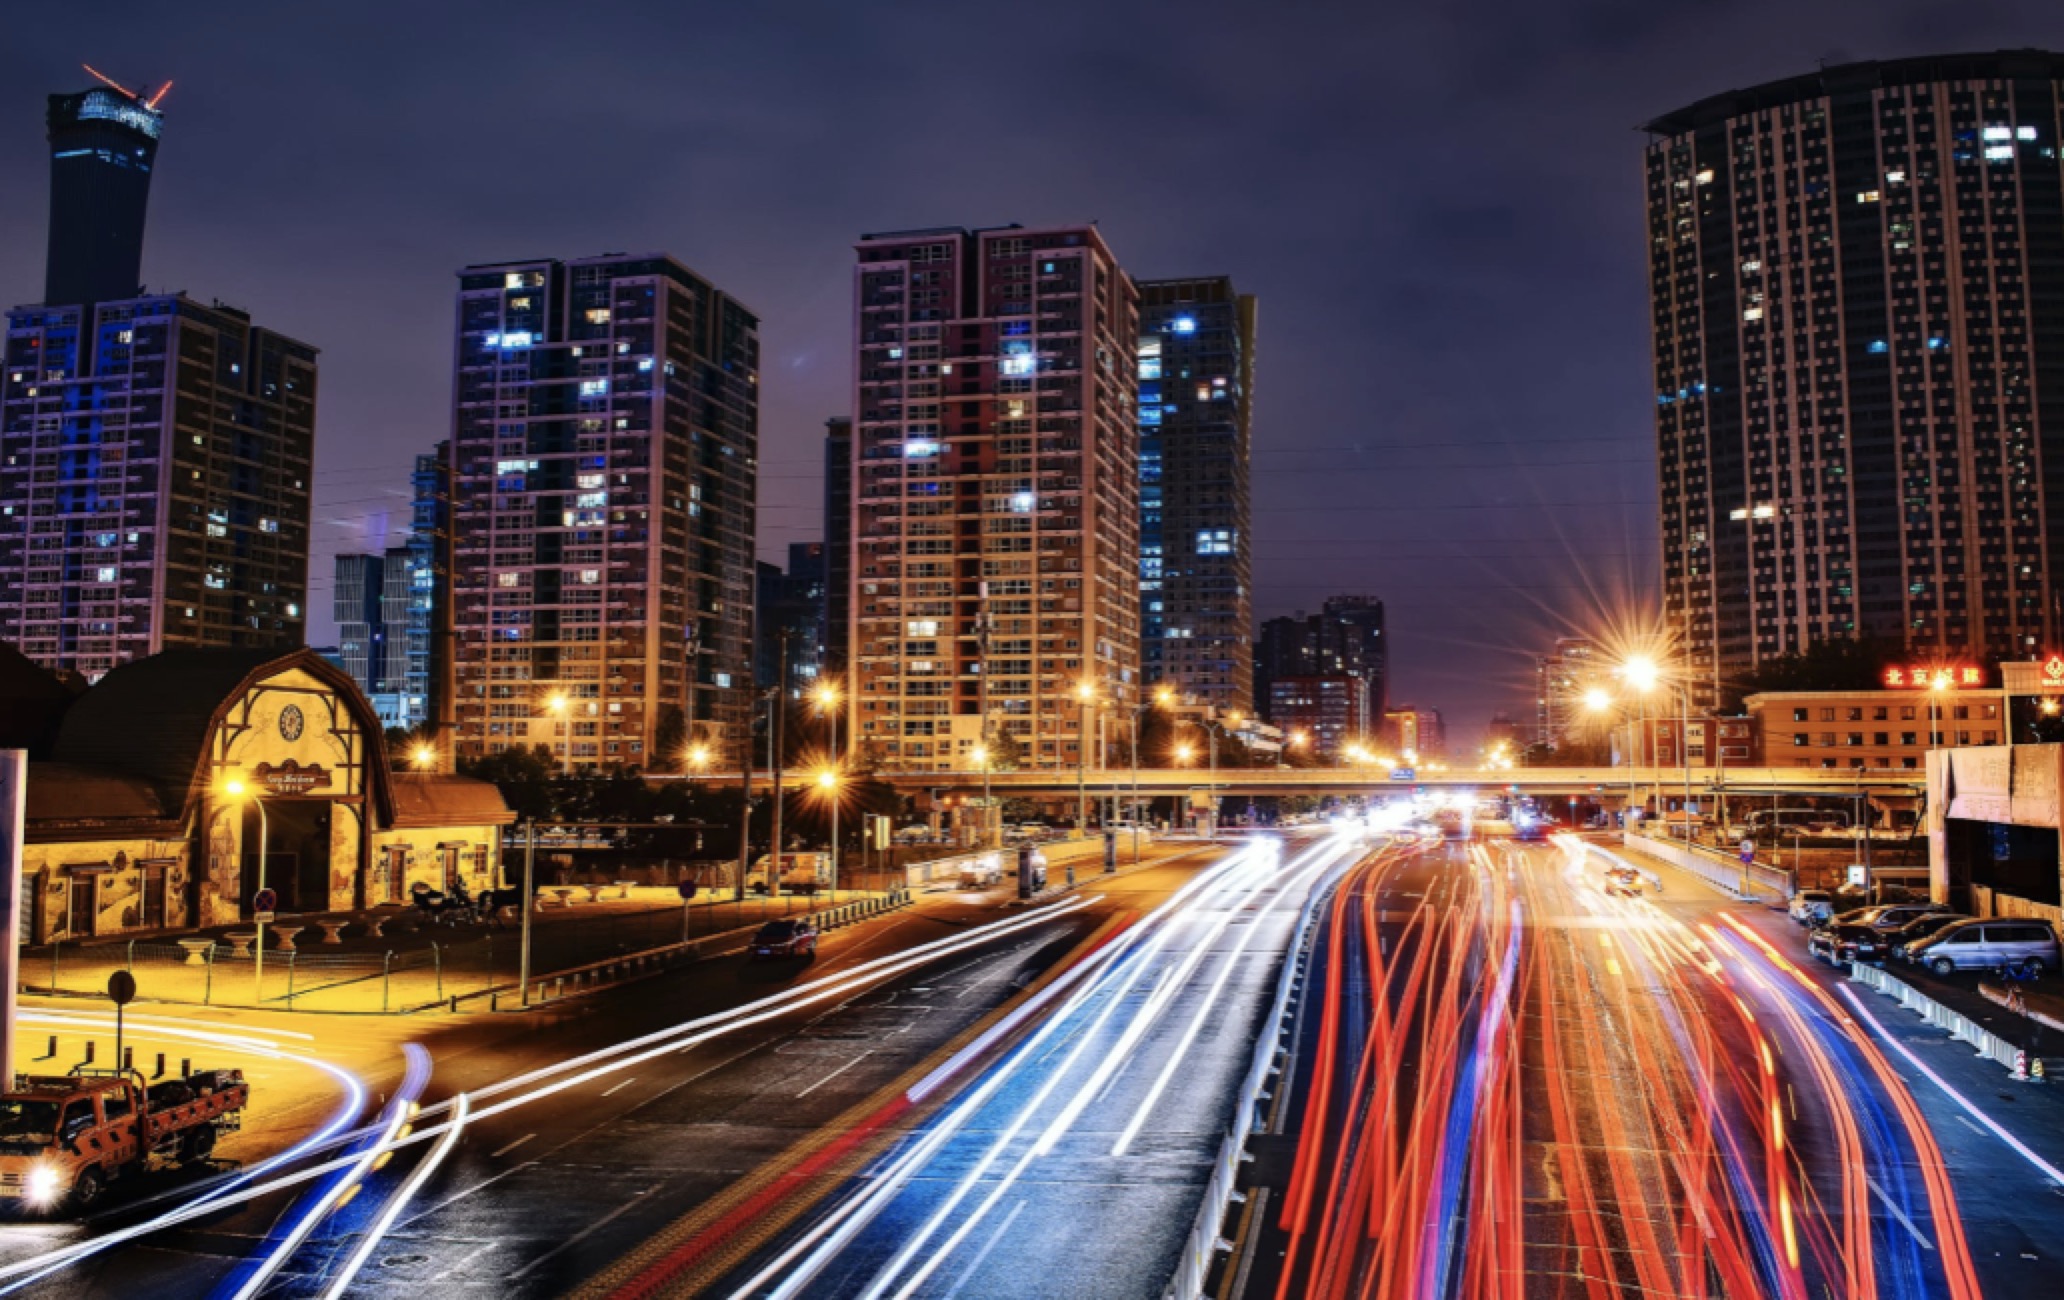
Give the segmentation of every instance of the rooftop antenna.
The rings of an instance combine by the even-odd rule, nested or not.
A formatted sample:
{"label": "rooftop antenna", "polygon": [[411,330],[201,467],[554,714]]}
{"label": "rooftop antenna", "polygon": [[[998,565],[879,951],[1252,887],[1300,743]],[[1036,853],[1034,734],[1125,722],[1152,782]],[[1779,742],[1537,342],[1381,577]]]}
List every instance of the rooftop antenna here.
{"label": "rooftop antenna", "polygon": [[140,96],[88,64],[81,64],[84,70],[108,87],[117,91],[133,101],[139,100]]}

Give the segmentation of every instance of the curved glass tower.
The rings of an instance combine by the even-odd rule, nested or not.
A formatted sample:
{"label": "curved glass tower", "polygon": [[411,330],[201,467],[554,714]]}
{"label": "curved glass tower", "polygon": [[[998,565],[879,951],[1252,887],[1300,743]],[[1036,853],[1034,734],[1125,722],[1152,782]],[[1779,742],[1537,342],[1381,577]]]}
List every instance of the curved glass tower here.
{"label": "curved glass tower", "polygon": [[77,305],[133,298],[141,293],[141,254],[150,178],[163,117],[148,100],[109,85],[82,92],[49,96],[47,117],[48,137],[52,152],[52,181],[44,305]]}

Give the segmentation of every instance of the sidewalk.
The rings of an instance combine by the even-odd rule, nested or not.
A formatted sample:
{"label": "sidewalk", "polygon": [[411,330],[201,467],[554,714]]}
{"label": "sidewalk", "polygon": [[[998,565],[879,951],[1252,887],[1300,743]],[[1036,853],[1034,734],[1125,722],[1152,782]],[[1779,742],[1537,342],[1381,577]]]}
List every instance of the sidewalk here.
{"label": "sidewalk", "polygon": [[[331,944],[312,918],[283,919],[283,925],[300,925],[292,951],[278,948],[281,926],[268,926],[262,976],[247,937],[240,957],[230,936],[251,934],[250,925],[219,927],[182,938],[213,941],[211,948],[190,952],[176,937],[63,944],[24,950],[20,966],[23,992],[102,997],[110,974],[123,968],[135,974],[140,1001],[221,1007],[260,1007],[306,1012],[390,1014],[433,1009],[461,996],[515,980],[520,960],[521,917],[484,925],[437,925],[407,907],[384,907],[350,920]],[[552,901],[533,913],[532,972],[542,975],[751,925],[780,916],[818,911],[880,894],[847,890],[800,897],[701,900],[685,907],[672,888],[607,886],[594,902],[585,888],[542,891]]]}

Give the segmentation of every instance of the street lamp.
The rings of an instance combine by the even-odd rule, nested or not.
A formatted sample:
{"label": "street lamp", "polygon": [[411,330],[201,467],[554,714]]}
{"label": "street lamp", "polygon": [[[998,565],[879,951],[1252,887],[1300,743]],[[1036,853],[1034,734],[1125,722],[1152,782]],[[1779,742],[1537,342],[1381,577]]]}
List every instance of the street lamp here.
{"label": "street lamp", "polygon": [[1932,675],[1928,686],[1930,710],[1931,733],[1930,748],[1940,748],[1939,709],[1941,696],[1953,686],[1953,677],[1948,671],[1938,671]]}
{"label": "street lamp", "polygon": [[840,763],[838,744],[837,710],[841,697],[837,683],[827,680],[820,683],[814,693],[815,703],[828,720],[830,748],[830,768],[820,776],[819,783],[831,799],[830,822],[830,869],[833,900],[835,905],[838,886],[839,822],[839,802],[836,796]]}
{"label": "street lamp", "polygon": [[432,746],[426,743],[418,743],[411,752],[411,764],[414,769],[420,771],[430,770],[436,759],[436,751]]}
{"label": "street lamp", "polygon": [[696,744],[689,747],[685,753],[686,765],[693,772],[706,771],[712,759],[712,752],[706,744]]}
{"label": "street lamp", "polygon": [[[1691,777],[1689,761],[1689,698],[1687,686],[1680,680],[1674,683],[1680,700],[1680,725],[1677,743],[1682,763],[1685,836],[1688,845],[1692,839],[1689,818],[1689,805],[1691,801]],[[1621,675],[1636,692],[1644,696],[1663,682],[1662,670],[1651,657],[1638,655],[1627,660],[1621,670]]]}
{"label": "street lamp", "polygon": [[[226,795],[240,805],[247,800],[257,813],[260,825],[258,852],[257,894],[266,891],[266,864],[269,834],[269,826],[263,802],[257,789],[249,785],[240,777],[232,775],[225,780],[223,788]],[[263,913],[254,906],[255,941],[254,946],[254,1004],[262,1008],[264,933]]]}
{"label": "street lamp", "polygon": [[[565,768],[570,770],[570,735],[566,722],[571,703],[563,691],[552,691],[544,702],[545,710],[555,718],[555,768]],[[558,741],[563,735],[569,738],[563,741]]]}

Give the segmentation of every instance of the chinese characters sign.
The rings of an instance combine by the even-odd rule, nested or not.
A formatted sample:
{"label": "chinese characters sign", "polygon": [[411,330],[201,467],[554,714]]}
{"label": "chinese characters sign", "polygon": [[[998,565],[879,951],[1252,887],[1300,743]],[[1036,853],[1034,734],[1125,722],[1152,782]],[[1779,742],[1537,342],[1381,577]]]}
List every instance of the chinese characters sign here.
{"label": "chinese characters sign", "polygon": [[[1890,688],[1928,689],[1933,688],[1977,688],[1985,686],[1985,674],[1983,668],[1975,665],[1938,665],[1916,664],[1909,666],[1889,666],[1883,673],[1883,684]],[[2064,669],[2064,663],[2060,663],[2060,669]]]}

